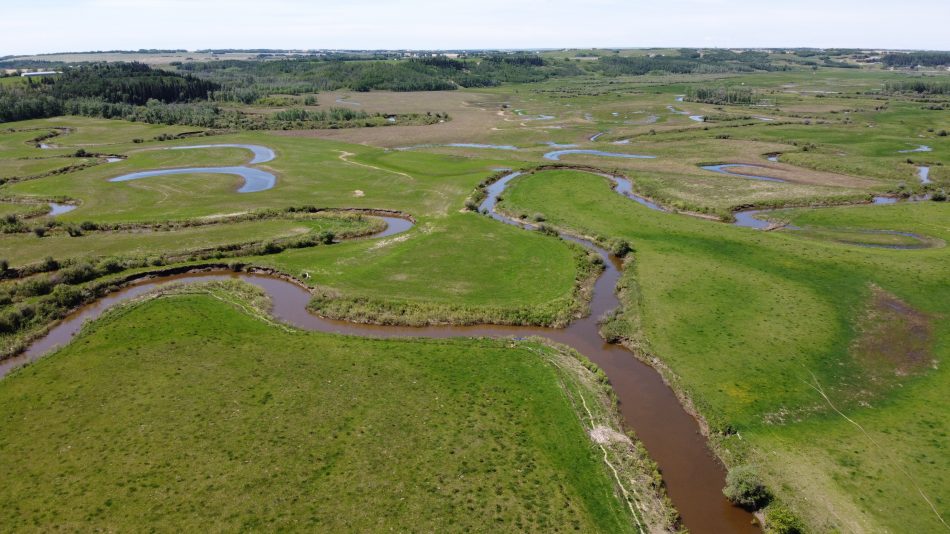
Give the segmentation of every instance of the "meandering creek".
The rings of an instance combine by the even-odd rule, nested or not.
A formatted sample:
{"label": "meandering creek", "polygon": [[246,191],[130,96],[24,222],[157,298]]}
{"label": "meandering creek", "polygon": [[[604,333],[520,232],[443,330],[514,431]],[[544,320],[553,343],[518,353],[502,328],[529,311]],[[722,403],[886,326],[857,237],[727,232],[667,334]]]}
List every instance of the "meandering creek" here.
{"label": "meandering creek", "polygon": [[[541,336],[572,347],[589,358],[605,371],[620,402],[620,409],[627,425],[634,430],[662,471],[671,499],[682,515],[684,524],[693,532],[758,532],[751,522],[751,514],[730,504],[721,493],[725,475],[724,468],[708,448],[697,421],[687,412],[656,370],[639,360],[623,346],[606,343],[599,335],[598,319],[621,304],[614,290],[621,276],[621,262],[594,243],[561,233],[562,238],[579,244],[599,255],[604,261],[605,269],[595,282],[589,316],[574,321],[565,329],[497,325],[405,327],[357,324],[320,318],[306,310],[312,295],[307,288],[293,281],[267,274],[234,273],[227,271],[197,272],[146,279],[104,297],[69,315],[20,355],[0,362],[0,376],[47,353],[70,340],[87,320],[96,318],[114,305],[134,298],[170,282],[185,283],[239,278],[264,290],[273,302],[272,313],[277,319],[306,330],[352,335],[392,338],[485,336],[490,337],[516,337]],[[130,180],[167,174],[208,173],[238,174],[246,178],[241,193],[273,188],[273,175],[247,167],[207,167],[148,171],[121,176],[111,181]],[[487,188],[487,197],[479,207],[497,221],[529,230],[533,229],[496,211],[497,201],[508,185],[522,173],[513,171]],[[633,185],[627,178],[601,174],[613,182],[615,192],[654,210],[667,211],[661,206],[633,193]],[[273,160],[273,150],[251,145],[201,145],[175,148],[182,149],[236,146],[253,150],[252,164]],[[411,230],[413,223],[403,218],[385,217],[387,229],[369,238],[382,238]],[[653,156],[602,152],[595,150],[557,150],[543,155],[547,159],[556,161],[561,155],[576,153],[629,158],[649,158]],[[736,225],[767,229],[770,223],[755,218],[763,209],[736,213]],[[749,178],[779,180],[729,172],[721,168],[715,171]],[[268,185],[264,177],[246,171],[256,171],[272,177]]]}
{"label": "meandering creek", "polygon": [[49,202],[50,210],[46,215],[51,217],[60,215],[74,210],[79,206],[68,204],[62,204],[53,202]]}
{"label": "meandering creek", "polygon": [[[248,193],[264,191],[273,188],[276,182],[276,178],[273,174],[260,169],[243,166],[223,166],[221,167],[198,167],[150,170],[131,173],[109,179],[110,182],[121,182],[159,176],[190,174],[220,174],[240,176],[244,181],[243,185],[236,191],[240,193]],[[256,145],[230,144],[218,144],[216,145],[199,145],[175,147],[171,147],[170,150],[181,150],[215,148],[240,148],[249,150],[253,153],[253,157],[249,164],[256,164],[263,163],[273,160],[276,156],[272,149]]]}
{"label": "meandering creek", "polygon": [[898,153],[907,153],[926,152],[930,152],[934,149],[927,145],[918,145],[916,148],[912,149],[899,150]]}
{"label": "meandering creek", "polygon": [[[110,307],[141,295],[170,282],[186,283],[225,279],[240,279],[263,289],[273,302],[272,313],[277,319],[306,330],[353,335],[393,338],[414,337],[454,337],[467,336],[516,337],[541,336],[572,347],[592,360],[605,371],[619,399],[621,412],[628,426],[634,430],[662,471],[669,495],[682,515],[684,523],[692,532],[757,532],[749,513],[730,504],[721,493],[725,474],[723,466],[707,447],[697,421],[687,412],[656,370],[639,360],[623,346],[606,343],[599,335],[598,319],[620,305],[615,288],[622,272],[619,260],[590,242],[567,235],[561,235],[566,239],[580,244],[604,258],[605,269],[595,282],[589,315],[573,322],[565,329],[493,325],[408,327],[357,324],[320,318],[306,310],[312,295],[307,289],[289,280],[266,274],[219,272],[199,272],[148,279],[128,286],[72,313],[19,356],[0,362],[0,376],[19,366],[38,358],[70,340],[80,329],[84,321],[97,318]],[[495,211],[497,200],[507,185],[522,173],[513,172],[489,187],[487,197],[481,206],[495,219],[506,224],[529,228]],[[370,237],[381,238],[409,230],[413,224],[404,219],[387,218],[388,229]],[[632,185],[627,179],[612,177],[617,192],[642,203],[647,201],[632,194]]]}
{"label": "meandering creek", "polygon": [[731,176],[757,180],[777,182],[786,182],[786,180],[773,177],[731,171],[728,169],[737,168],[769,168],[761,165],[741,163],[726,163],[728,164],[706,165],[701,167],[702,169]]}
{"label": "meandering creek", "polygon": [[[671,113],[681,115],[687,115],[689,119],[698,122],[705,122],[705,116],[701,115],[691,115],[688,111],[678,110],[673,105],[668,105],[667,108]],[[678,103],[683,100],[677,99]]]}
{"label": "meandering creek", "polygon": [[[307,330],[354,335],[386,337],[445,337],[468,336],[513,337],[542,336],[573,347],[599,365],[607,374],[620,401],[620,408],[626,422],[637,434],[661,469],[671,498],[683,516],[684,524],[694,532],[754,532],[750,514],[728,503],[720,492],[724,482],[724,469],[707,447],[696,420],[686,412],[672,391],[653,368],[643,363],[622,346],[605,343],[599,334],[597,319],[621,305],[614,291],[621,274],[621,264],[605,250],[588,241],[562,234],[563,238],[580,244],[604,258],[605,270],[595,283],[589,316],[575,321],[564,329],[491,325],[459,326],[402,327],[356,324],[319,318],[306,309],[311,297],[306,288],[291,281],[267,274],[219,272],[200,272],[154,278],[133,284],[78,310],[67,317],[19,356],[0,362],[0,377],[19,366],[36,359],[70,340],[80,329],[84,321],[98,317],[109,308],[171,282],[183,283],[236,278],[261,287],[273,301],[273,315],[280,320]],[[114,178],[109,181],[124,181],[164,175],[207,173],[240,175],[246,180],[239,192],[263,191],[274,186],[275,176],[262,170],[241,166],[237,167],[198,167],[137,172]],[[495,211],[497,200],[508,185],[522,173],[512,172],[488,187],[487,197],[480,207],[498,221],[530,230],[532,228]],[[270,148],[253,145],[220,144],[173,147],[177,150],[209,148],[242,148],[251,150],[253,157],[249,164],[266,163],[276,156]],[[666,211],[663,207],[634,193],[631,181],[623,177],[601,173],[612,182],[616,192],[653,210]],[[544,159],[556,161],[563,155],[580,154],[625,158],[654,158],[649,156],[582,149],[565,149],[544,153]],[[764,229],[771,225],[755,216],[770,210],[749,210],[736,213],[736,225]],[[381,238],[408,231],[413,225],[406,219],[387,217],[387,229],[370,237]],[[725,164],[702,167],[707,170],[740,177],[772,181],[784,180],[729,171],[731,167],[756,167],[749,164]],[[517,150],[514,146],[456,143],[447,146]],[[58,215],[76,207],[51,203],[52,215]],[[890,203],[896,200],[877,196],[874,203]]]}
{"label": "meandering creek", "polygon": [[555,161],[559,161],[561,156],[573,154],[595,155],[595,156],[619,158],[638,159],[653,159],[657,156],[622,153],[607,152],[593,149],[566,149],[562,150],[556,150],[543,154],[544,159]]}

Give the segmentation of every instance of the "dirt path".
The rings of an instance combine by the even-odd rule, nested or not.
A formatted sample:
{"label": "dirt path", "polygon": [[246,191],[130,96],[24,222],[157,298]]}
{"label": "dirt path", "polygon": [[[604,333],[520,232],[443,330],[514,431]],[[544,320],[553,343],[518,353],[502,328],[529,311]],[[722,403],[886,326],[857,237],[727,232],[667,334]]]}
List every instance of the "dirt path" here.
{"label": "dirt path", "polygon": [[409,180],[417,181],[414,177],[406,173],[376,166],[355,161],[348,159],[356,154],[350,152],[339,150],[339,159],[346,163],[363,167],[369,168],[380,171],[399,175],[411,179]]}

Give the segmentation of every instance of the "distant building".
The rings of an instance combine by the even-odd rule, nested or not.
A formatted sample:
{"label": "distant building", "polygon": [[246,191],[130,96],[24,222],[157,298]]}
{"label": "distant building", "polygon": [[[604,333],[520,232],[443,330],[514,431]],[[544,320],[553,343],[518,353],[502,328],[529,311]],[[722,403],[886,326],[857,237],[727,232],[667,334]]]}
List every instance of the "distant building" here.
{"label": "distant building", "polygon": [[41,76],[54,75],[61,74],[61,72],[55,71],[39,71],[35,72],[27,72],[21,73],[21,77],[30,77]]}

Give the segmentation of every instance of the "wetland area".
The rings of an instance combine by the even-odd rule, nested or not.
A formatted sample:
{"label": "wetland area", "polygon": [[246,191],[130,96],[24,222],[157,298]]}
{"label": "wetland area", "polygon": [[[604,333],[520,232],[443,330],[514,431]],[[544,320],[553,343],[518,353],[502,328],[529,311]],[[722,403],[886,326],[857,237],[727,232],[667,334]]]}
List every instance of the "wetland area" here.
{"label": "wetland area", "polygon": [[[919,77],[839,50],[833,63],[813,68],[805,53],[763,54],[751,68],[740,51],[688,55],[548,51],[453,58],[244,59],[221,65],[184,61],[169,66],[71,66],[45,84],[0,77],[0,97],[61,99],[59,111],[5,121],[0,136],[0,395],[0,450],[5,502],[0,522],[16,530],[64,528],[124,530],[147,522],[186,529],[672,532],[935,532],[946,526],[947,508],[948,357],[950,185],[949,102],[945,73]],[[92,78],[121,89],[133,78],[164,98],[163,87],[179,87],[171,102],[89,104]],[[322,76],[324,90],[303,83]]]}

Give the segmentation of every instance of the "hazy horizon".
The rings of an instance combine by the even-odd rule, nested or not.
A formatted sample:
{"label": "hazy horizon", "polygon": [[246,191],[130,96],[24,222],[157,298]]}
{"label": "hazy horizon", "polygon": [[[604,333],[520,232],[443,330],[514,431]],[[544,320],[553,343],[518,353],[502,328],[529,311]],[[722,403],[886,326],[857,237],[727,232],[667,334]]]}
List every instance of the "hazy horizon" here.
{"label": "hazy horizon", "polygon": [[105,50],[172,49],[312,49],[395,50],[708,47],[735,48],[785,48],[950,49],[950,37],[942,26],[950,17],[950,1],[914,0],[900,4],[878,1],[841,0],[834,3],[804,0],[793,5],[742,0],[676,0],[662,5],[612,0],[592,0],[582,5],[564,0],[507,2],[496,0],[464,2],[354,0],[345,5],[295,0],[273,0],[264,4],[248,0],[191,2],[186,0],[37,0],[28,4],[5,7],[4,43],[0,44],[0,56]]}

